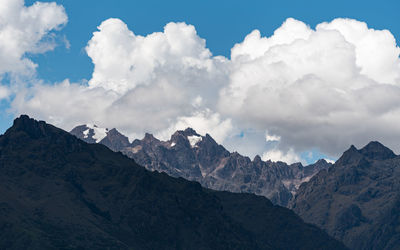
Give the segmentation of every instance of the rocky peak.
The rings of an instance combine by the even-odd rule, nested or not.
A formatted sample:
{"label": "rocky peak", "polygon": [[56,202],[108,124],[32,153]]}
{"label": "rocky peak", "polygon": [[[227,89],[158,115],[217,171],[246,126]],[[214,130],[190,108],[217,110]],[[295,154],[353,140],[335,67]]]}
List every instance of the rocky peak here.
{"label": "rocky peak", "polygon": [[[180,177],[197,181],[207,188],[218,190],[227,190],[235,192],[251,192],[268,197],[276,204],[286,206],[292,196],[290,192],[294,193],[302,182],[308,180],[321,169],[332,165],[325,162],[328,166],[303,167],[300,163],[289,165],[283,162],[263,161],[259,155],[252,160],[236,152],[232,153],[219,144],[208,134],[202,136],[190,127],[184,130],[179,130],[174,133],[169,141],[160,141],[152,135],[147,133],[141,141],[137,139],[127,146],[122,146],[128,143],[128,139],[115,130],[108,131],[108,135],[100,142],[115,151],[120,151],[152,171],[156,170],[161,172],[165,172],[174,177]],[[119,145],[121,141],[126,143]]]}
{"label": "rocky peak", "polygon": [[87,125],[79,125],[71,130],[70,133],[80,139],[88,143],[95,143],[97,142],[95,138],[95,132],[94,128],[98,129],[97,128],[97,126],[95,124],[92,128]]}
{"label": "rocky peak", "polygon": [[346,151],[343,154],[335,164],[336,165],[341,165],[352,164],[360,162],[361,160],[365,161],[370,160],[383,160],[395,158],[396,156],[393,151],[376,141],[372,141],[366,145],[366,146],[359,150],[353,145]]}
{"label": "rocky peak", "polygon": [[118,135],[116,136],[122,135],[117,129],[113,128],[114,129],[109,130],[107,135],[110,136],[111,136]]}
{"label": "rocky peak", "polygon": [[290,164],[290,167],[299,169],[303,169],[305,167],[301,164],[303,163],[298,162],[296,163]]}
{"label": "rocky peak", "polygon": [[365,146],[365,147],[358,151],[367,158],[371,160],[383,160],[395,158],[397,156],[393,153],[394,152],[377,141],[373,141],[369,143]]}
{"label": "rocky peak", "polygon": [[185,130],[179,130],[174,133],[171,137],[171,141],[173,138],[180,137],[197,136],[200,136],[194,129],[190,128],[186,128]]}
{"label": "rocky peak", "polygon": [[351,145],[349,149],[344,152],[343,155],[339,158],[335,164],[336,165],[344,165],[354,163],[360,161],[363,156],[357,149],[354,145]]}
{"label": "rocky peak", "polygon": [[203,142],[209,144],[218,145],[218,143],[208,134],[207,133],[203,139]]}
{"label": "rocky peak", "polygon": [[161,142],[151,134],[149,133],[145,133],[145,135],[142,141],[146,143],[148,143]]}
{"label": "rocky peak", "polygon": [[6,135],[8,133],[18,132],[19,131],[24,132],[30,136],[32,138],[36,138],[45,137],[50,135],[54,133],[56,129],[52,126],[47,124],[43,121],[37,121],[33,119],[26,115],[21,115],[20,117],[15,119],[13,123],[13,126],[6,131]]}
{"label": "rocky peak", "polygon": [[324,159],[321,159],[319,160],[313,164],[309,165],[304,167],[304,174],[309,176],[314,175],[320,171],[324,169],[327,169],[333,165],[333,164],[328,162]]}
{"label": "rocky peak", "polygon": [[[205,134],[207,135],[200,138],[202,139],[196,144],[199,145],[201,147],[207,148],[211,148],[215,149],[220,146],[209,134]],[[196,137],[196,135],[193,136]]]}
{"label": "rocky peak", "polygon": [[183,131],[183,135],[188,136],[200,136],[195,130],[189,127],[190,128],[187,128]]}
{"label": "rocky peak", "polygon": [[188,128],[184,130],[179,130],[174,133],[171,137],[170,141],[175,143],[179,145],[185,145],[185,147],[189,146],[193,147],[200,141],[202,137],[194,130],[192,128]]}
{"label": "rocky peak", "polygon": [[314,164],[327,164],[328,162],[324,159],[320,159]]}
{"label": "rocky peak", "polygon": [[125,136],[120,133],[117,129],[113,128],[107,132],[107,136],[106,137],[102,139],[100,143],[105,145],[114,151],[120,151],[129,146],[130,145],[128,137]]}
{"label": "rocky peak", "polygon": [[253,160],[254,163],[257,164],[262,162],[262,160],[260,156],[258,155],[256,155]]}
{"label": "rocky peak", "polygon": [[88,129],[90,129],[86,126],[88,125],[80,125],[78,126],[77,126],[70,131],[71,134],[76,135],[74,136],[81,135],[79,136],[83,135],[83,132],[87,130]]}

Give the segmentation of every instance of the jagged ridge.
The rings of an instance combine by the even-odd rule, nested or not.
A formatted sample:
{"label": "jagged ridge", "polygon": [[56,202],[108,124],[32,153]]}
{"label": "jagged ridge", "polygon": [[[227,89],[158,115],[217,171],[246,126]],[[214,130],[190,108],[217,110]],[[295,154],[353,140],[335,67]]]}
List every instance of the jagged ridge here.
{"label": "jagged ridge", "polygon": [[149,172],[122,154],[113,152],[103,145],[88,144],[62,130],[42,122],[38,122],[26,116],[22,116],[15,120],[13,127],[0,137],[0,235],[0,249],[215,249],[344,249],[340,243],[328,237],[324,232],[313,226],[304,223],[290,210],[274,206],[265,198],[247,194],[235,194],[204,189],[197,183],[155,172]]}
{"label": "jagged ridge", "polygon": [[400,158],[389,149],[378,142],[371,142],[363,148],[359,150],[352,145],[328,171],[322,171],[312,178],[308,183],[304,183],[300,188],[291,206],[304,220],[319,226],[324,229],[332,236],[342,241],[351,249],[399,249],[400,243],[400,193]]}
{"label": "jagged ridge", "polygon": [[[307,181],[321,169],[327,169],[331,164],[323,160],[309,166],[304,167],[299,163],[290,165],[280,162],[262,161],[260,157],[256,156],[253,161],[235,152],[231,153],[221,145],[217,144],[213,138],[208,134],[201,136],[193,129],[188,129],[175,132],[168,141],[160,141],[150,134],[146,133],[145,137],[141,140],[136,139],[129,146],[127,140],[120,132],[110,133],[100,142],[115,151],[120,151],[148,169],[165,172],[171,176],[180,177],[199,182],[205,187],[217,190],[223,190],[227,191],[253,193],[267,197],[275,204],[286,206],[302,182]],[[94,143],[91,138],[82,136],[82,126],[78,126],[70,132],[89,143]]]}

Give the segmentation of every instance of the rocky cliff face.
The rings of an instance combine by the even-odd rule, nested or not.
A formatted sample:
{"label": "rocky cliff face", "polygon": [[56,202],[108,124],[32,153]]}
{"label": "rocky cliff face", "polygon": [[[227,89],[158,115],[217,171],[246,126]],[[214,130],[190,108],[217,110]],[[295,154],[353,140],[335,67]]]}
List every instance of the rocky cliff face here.
{"label": "rocky cliff face", "polygon": [[343,155],[329,170],[322,171],[315,176],[307,183],[302,184],[291,206],[305,221],[319,226],[324,229],[332,236],[342,241],[351,249],[400,249],[400,158],[389,149],[378,142],[372,142],[358,151],[353,145]]}
{"label": "rocky cliff face", "polygon": [[[161,141],[147,133],[142,140],[134,140],[130,145],[127,138],[114,129],[98,142],[107,146],[114,151],[120,151],[148,169],[164,172],[171,176],[197,181],[203,186],[212,189],[243,193],[252,193],[267,197],[275,204],[286,206],[296,192],[301,183],[308,180],[319,171],[328,168],[331,164],[321,160],[311,165],[304,167],[299,163],[290,165],[280,162],[262,161],[258,155],[252,160],[235,152],[231,153],[222,146],[216,143],[210,135],[200,136],[193,129],[189,128],[183,131],[176,131],[168,141]],[[91,134],[86,126],[79,126],[70,132],[89,143],[95,143],[91,137],[83,135],[82,130],[87,134]]]}
{"label": "rocky cliff face", "polygon": [[39,122],[22,115],[5,134],[0,136],[0,249],[344,249],[343,245],[316,227],[305,223],[289,209],[275,206],[265,198],[251,194],[237,194],[213,191],[203,188],[197,183],[155,172],[148,171],[120,153],[113,152],[103,145],[95,144],[88,144],[64,131],[43,122]]}

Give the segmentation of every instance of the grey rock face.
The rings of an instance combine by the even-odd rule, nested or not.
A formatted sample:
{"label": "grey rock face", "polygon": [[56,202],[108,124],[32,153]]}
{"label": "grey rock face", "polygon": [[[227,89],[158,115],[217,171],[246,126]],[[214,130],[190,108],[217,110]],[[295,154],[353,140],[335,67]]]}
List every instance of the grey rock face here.
{"label": "grey rock face", "polygon": [[107,136],[103,138],[100,142],[102,144],[106,146],[114,151],[120,151],[129,146],[130,144],[128,137],[125,136],[120,133],[115,129],[111,129],[111,130],[107,132]]}
{"label": "grey rock face", "polygon": [[326,230],[330,235],[343,242],[351,249],[400,249],[400,158],[389,149],[377,142],[372,142],[363,148],[358,150],[353,146],[343,154],[341,158],[327,171],[322,171],[316,175],[307,183],[302,184],[290,207],[307,222],[312,223]]}
{"label": "grey rock face", "polygon": [[[280,162],[262,161],[258,155],[252,160],[235,152],[231,153],[218,143],[209,135],[201,136],[189,128],[183,131],[176,131],[168,141],[160,141],[150,134],[146,134],[142,140],[134,140],[130,145],[127,138],[118,132],[118,136],[111,134],[115,129],[109,131],[104,139],[99,142],[115,151],[119,151],[133,159],[139,164],[145,166],[148,170],[164,172],[171,176],[180,177],[198,182],[203,186],[211,189],[243,193],[252,193],[267,197],[276,205],[287,206],[302,182],[307,181],[320,170],[329,168],[331,164],[322,159],[314,164],[304,167],[299,163],[290,165]],[[80,133],[82,126],[77,126],[71,133],[89,143],[94,143],[89,137],[84,138]]]}

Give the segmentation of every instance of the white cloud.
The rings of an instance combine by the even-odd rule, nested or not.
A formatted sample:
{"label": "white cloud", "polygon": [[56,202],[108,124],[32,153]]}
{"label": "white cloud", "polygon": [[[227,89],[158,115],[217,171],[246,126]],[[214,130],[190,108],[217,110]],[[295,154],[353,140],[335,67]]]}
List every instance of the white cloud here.
{"label": "white cloud", "polygon": [[123,94],[130,90],[142,85],[146,86],[158,81],[163,80],[176,85],[185,85],[189,87],[196,88],[202,93],[206,87],[216,88],[208,84],[210,80],[221,74],[219,65],[226,59],[219,57],[212,57],[211,53],[205,46],[205,41],[198,36],[194,26],[183,23],[169,23],[164,27],[164,31],[150,34],[144,37],[136,35],[128,29],[127,25],[118,19],[108,19],[100,25],[89,42],[86,51],[91,58],[95,66],[92,79],[88,82],[90,87],[100,87]]}
{"label": "white cloud", "polygon": [[390,124],[397,124],[400,120],[399,51],[393,36],[389,31],[380,31],[369,29],[365,23],[348,19],[336,19],[329,23],[320,24],[314,30],[298,21],[289,18],[271,37],[261,37],[257,31],[252,33],[232,49],[233,61],[235,68],[231,73],[229,85],[222,90],[218,110],[223,115],[230,117],[233,121],[242,122],[243,126],[251,126],[281,137],[279,149],[285,151],[292,147],[296,153],[316,148],[329,155],[336,156],[351,144],[362,145],[371,140],[379,140],[399,151],[398,138],[400,130]]}
{"label": "white cloud", "polygon": [[267,142],[279,142],[281,139],[281,137],[276,135],[270,135],[267,131],[265,137]]}
{"label": "white cloud", "polygon": [[13,101],[12,106],[16,113],[27,113],[39,119],[43,119],[53,124],[58,125],[64,128],[71,128],[77,124],[77,122],[85,124],[90,123],[101,125],[106,118],[105,109],[113,103],[118,97],[113,93],[105,91],[102,89],[90,89],[83,85],[77,84],[71,84],[67,79],[63,82],[52,85],[36,84],[32,87],[23,91],[19,91]]}
{"label": "white cloud", "polygon": [[189,127],[193,128],[198,133],[202,135],[209,134],[219,143],[223,143],[224,139],[226,139],[232,133],[233,129],[232,123],[230,119],[222,120],[218,113],[213,113],[209,110],[204,110],[204,111],[196,113],[191,116],[187,117],[179,117],[174,125],[165,131],[159,134],[159,138],[164,138],[168,137],[173,133],[178,130],[183,130]]}
{"label": "white cloud", "polygon": [[300,158],[296,152],[295,153],[293,149],[291,149],[286,152],[284,152],[278,149],[273,149],[264,153],[262,157],[263,160],[266,161],[270,160],[274,162],[280,161],[285,162],[289,164],[300,162],[305,163],[303,159]]}
{"label": "white cloud", "polygon": [[244,40],[244,42],[237,44],[232,48],[231,53],[231,57],[233,61],[250,61],[263,56],[265,52],[277,45],[287,45],[292,43],[297,40],[302,39],[307,39],[311,35],[312,31],[307,25],[300,21],[296,20],[292,18],[289,18],[275,31],[273,36],[269,38],[265,37],[261,37],[260,31],[256,30],[252,31]]}
{"label": "white cloud", "polygon": [[210,52],[205,46],[205,41],[198,36],[193,26],[182,23],[170,23],[166,25],[163,32],[158,32],[143,36],[136,36],[120,19],[108,19],[101,24],[88,43],[86,50],[95,65],[93,76],[87,86],[65,82],[51,86],[37,85],[26,94],[20,93],[15,100],[13,105],[14,109],[23,112],[27,112],[41,119],[45,119],[68,130],[79,123],[94,123],[102,127],[115,127],[132,137],[140,136],[147,131],[163,137],[170,136],[174,129],[183,129],[188,126],[192,127],[200,133],[209,133],[217,140],[222,142],[232,127],[229,119],[220,117],[219,113],[210,109],[215,107],[219,97],[219,89],[228,83],[227,59],[220,57],[213,57]]}
{"label": "white cloud", "polygon": [[[400,136],[400,82],[399,78],[400,70],[399,49],[391,32],[369,29],[365,23],[348,19],[336,19],[331,22],[318,25],[313,29],[300,21],[289,19],[269,37],[262,37],[259,31],[253,31],[240,43],[231,49],[231,60],[220,56],[213,56],[206,46],[205,40],[198,36],[194,27],[183,23],[168,23],[162,31],[143,36],[135,35],[120,19],[108,19],[101,24],[89,42],[86,50],[95,66],[92,78],[87,86],[65,82],[51,86],[37,85],[18,94],[13,103],[15,111],[29,113],[68,129],[80,123],[95,123],[102,127],[116,127],[127,134],[137,136],[147,132],[166,137],[173,129],[182,129],[186,126],[194,127],[200,134],[209,133],[232,150],[247,147],[235,144],[249,138],[246,154],[260,153],[250,145],[260,145],[266,153],[262,156],[275,160],[300,161],[299,153],[314,149],[335,157],[351,144],[362,146],[370,140],[379,140],[396,150],[400,150],[398,143]],[[235,137],[241,131],[256,131],[251,136]],[[277,148],[268,151],[268,143],[279,141]]]}
{"label": "white cloud", "polygon": [[0,102],[3,98],[4,99],[8,98],[11,92],[10,91],[6,86],[1,86],[0,84]]}
{"label": "white cloud", "polygon": [[396,44],[396,41],[393,35],[387,30],[379,30],[369,29],[366,23],[350,19],[346,19],[338,18],[329,23],[322,23],[317,26],[316,30],[335,30],[340,32],[348,42],[354,46],[356,57],[356,65],[361,68],[361,73],[376,81],[381,83],[400,84],[400,63],[399,59],[400,49]]}
{"label": "white cloud", "polygon": [[36,64],[26,57],[27,52],[33,54],[46,52],[53,49],[55,45],[54,36],[50,31],[58,29],[68,21],[63,7],[54,3],[49,3],[37,2],[31,6],[26,7],[23,0],[2,0],[0,6],[0,75],[7,73],[22,75],[31,75],[35,72]]}

